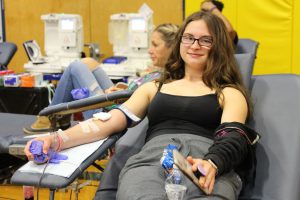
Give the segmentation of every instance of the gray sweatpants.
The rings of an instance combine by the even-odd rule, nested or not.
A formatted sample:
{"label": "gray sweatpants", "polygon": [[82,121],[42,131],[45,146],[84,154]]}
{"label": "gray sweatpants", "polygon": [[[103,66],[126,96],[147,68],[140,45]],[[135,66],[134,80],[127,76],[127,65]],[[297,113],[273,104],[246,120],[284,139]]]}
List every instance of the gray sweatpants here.
{"label": "gray sweatpants", "polygon": [[[165,187],[166,174],[160,163],[160,159],[164,149],[168,144],[172,144],[176,145],[181,153],[185,156],[190,155],[194,157],[202,158],[206,153],[213,142],[212,140],[199,136],[188,134],[167,134],[155,137],[145,144],[142,150],[137,154],[128,159],[125,166],[121,172],[119,179],[119,184],[117,196],[117,200],[140,200],[167,199]],[[205,195],[197,186],[186,177],[184,175],[182,182],[187,187],[187,191],[185,195],[184,199],[202,199],[200,200],[209,199],[223,199],[234,200],[238,198],[242,185],[241,179],[239,177],[234,171],[223,175],[218,178],[215,183],[213,194],[209,196]]]}

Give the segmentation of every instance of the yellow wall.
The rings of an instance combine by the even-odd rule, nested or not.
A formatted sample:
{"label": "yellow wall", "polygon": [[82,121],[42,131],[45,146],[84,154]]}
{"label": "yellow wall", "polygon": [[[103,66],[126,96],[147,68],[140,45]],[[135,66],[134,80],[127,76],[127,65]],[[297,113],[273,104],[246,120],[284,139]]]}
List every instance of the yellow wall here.
{"label": "yellow wall", "polygon": [[[300,74],[300,38],[295,36],[300,35],[300,3],[295,0],[266,0],[262,1],[252,0],[223,0],[225,6],[223,11],[224,15],[228,17],[234,27],[237,31],[240,38],[252,38],[260,43],[254,70],[254,74],[290,73]],[[186,5],[185,14],[188,15],[199,9],[199,5],[202,0],[186,0]]]}
{"label": "yellow wall", "polygon": [[92,42],[100,45],[100,50],[106,57],[112,55],[112,48],[108,41],[108,22],[111,14],[123,12],[137,12],[139,8],[143,3],[147,3],[154,12],[153,20],[155,25],[162,23],[168,23],[182,24],[182,0],[165,0],[161,1],[157,0],[5,0],[6,32],[6,39],[17,44],[19,49],[8,67],[18,72],[24,71],[23,64],[28,61],[26,54],[22,46],[22,43],[27,40],[35,39],[39,44],[42,50],[44,47],[44,26],[43,22],[40,18],[41,14],[56,13],[66,13],[79,14],[83,17],[84,31],[84,42],[88,43]]}
{"label": "yellow wall", "polygon": [[[7,41],[15,42],[19,48],[9,67],[18,72],[24,71],[23,64],[28,60],[22,45],[24,41],[32,39],[37,40],[43,50],[44,25],[40,18],[41,14],[54,13],[74,13],[79,14],[83,17],[84,29],[84,43],[94,42],[100,45],[101,52],[108,56],[112,55],[112,50],[111,46],[108,42],[108,21],[111,14],[122,12],[136,12],[141,5],[145,2],[154,10],[154,25],[166,22],[181,24],[182,20],[182,0],[165,0],[161,1],[155,0],[69,0],[5,0],[6,24],[6,35]],[[225,7],[223,12],[229,19],[238,33],[240,38],[251,38],[260,42],[254,70],[254,74],[285,73],[293,73],[300,74],[300,37],[296,36],[300,34],[300,3],[295,0],[267,0],[263,1],[251,0],[223,0]],[[186,16],[199,9],[201,0],[185,0],[185,14]]]}

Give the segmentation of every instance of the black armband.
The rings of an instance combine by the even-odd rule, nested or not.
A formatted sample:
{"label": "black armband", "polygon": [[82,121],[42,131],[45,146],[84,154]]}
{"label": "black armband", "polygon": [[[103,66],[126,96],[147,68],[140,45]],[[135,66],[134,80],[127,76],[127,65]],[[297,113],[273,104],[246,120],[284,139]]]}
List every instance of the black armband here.
{"label": "black armband", "polygon": [[216,166],[217,166],[218,170],[218,175],[228,172],[233,169],[235,169],[245,161],[256,164],[255,154],[254,156],[255,145],[259,139],[260,135],[250,128],[245,125],[241,123],[235,122],[228,123],[224,123],[219,126],[216,130],[214,136],[214,144],[209,148],[209,152],[203,158],[207,160],[211,159]]}
{"label": "black armband", "polygon": [[138,121],[142,120],[133,113],[125,106],[122,104],[113,109],[117,109],[121,111],[126,116],[127,122],[127,127],[129,127],[135,122],[140,122]]}

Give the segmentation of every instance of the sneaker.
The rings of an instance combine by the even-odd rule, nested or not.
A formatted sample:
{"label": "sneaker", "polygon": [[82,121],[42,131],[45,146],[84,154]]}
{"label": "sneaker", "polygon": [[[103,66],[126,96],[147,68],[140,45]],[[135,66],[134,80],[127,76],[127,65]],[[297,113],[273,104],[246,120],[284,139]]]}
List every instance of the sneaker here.
{"label": "sneaker", "polygon": [[38,134],[48,132],[55,131],[59,129],[68,129],[66,128],[70,127],[70,115],[65,115],[67,116],[64,116],[60,119],[57,122],[56,129],[55,129],[51,126],[51,122],[50,119],[46,116],[37,116],[37,120],[29,127],[23,128],[23,132],[26,134]]}

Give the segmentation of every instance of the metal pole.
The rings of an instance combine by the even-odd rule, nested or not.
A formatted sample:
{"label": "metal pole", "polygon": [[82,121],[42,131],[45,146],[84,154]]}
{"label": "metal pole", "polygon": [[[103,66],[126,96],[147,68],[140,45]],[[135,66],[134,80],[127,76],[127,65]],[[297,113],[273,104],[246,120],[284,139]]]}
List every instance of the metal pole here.
{"label": "metal pole", "polygon": [[0,0],[0,42],[2,42],[6,41],[5,32],[5,19],[4,4],[4,0]]}
{"label": "metal pole", "polygon": [[55,189],[50,189],[50,191],[49,200],[54,200],[55,193]]}

